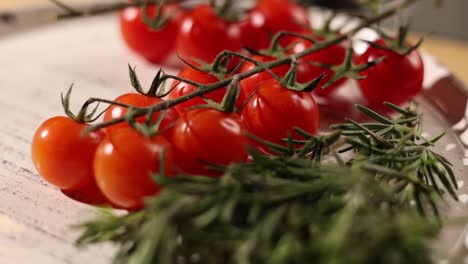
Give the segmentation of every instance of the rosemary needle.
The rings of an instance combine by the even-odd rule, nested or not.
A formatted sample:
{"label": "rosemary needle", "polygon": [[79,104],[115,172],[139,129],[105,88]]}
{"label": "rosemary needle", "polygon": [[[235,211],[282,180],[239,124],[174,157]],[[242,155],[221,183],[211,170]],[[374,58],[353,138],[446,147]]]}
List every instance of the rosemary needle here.
{"label": "rosemary needle", "polygon": [[[278,264],[295,263],[434,263],[429,244],[441,228],[437,204],[446,192],[455,197],[456,185],[450,163],[432,150],[433,145],[421,140],[419,115],[411,109],[397,109],[402,115],[391,120],[378,116],[374,125],[359,124],[354,122],[334,126],[341,129],[329,135],[317,137],[301,132],[305,142],[302,148],[291,153],[290,148],[284,148],[284,155],[268,156],[252,152],[253,162],[246,164],[235,164],[225,169],[224,177],[218,180],[204,177],[184,177],[168,178],[163,175],[156,176],[159,183],[163,185],[163,191],[156,197],[148,200],[148,207],[142,211],[122,216],[107,214],[100,219],[79,225],[83,232],[78,241],[79,245],[108,241],[112,241],[120,246],[114,263],[231,263],[235,264],[260,263]],[[334,143],[343,138],[350,144],[345,148],[353,153],[350,159],[336,153]],[[321,163],[326,157],[337,160],[335,164]],[[398,129],[401,120],[407,120],[404,125],[409,129]],[[368,109],[360,107],[371,118],[374,113]]]}

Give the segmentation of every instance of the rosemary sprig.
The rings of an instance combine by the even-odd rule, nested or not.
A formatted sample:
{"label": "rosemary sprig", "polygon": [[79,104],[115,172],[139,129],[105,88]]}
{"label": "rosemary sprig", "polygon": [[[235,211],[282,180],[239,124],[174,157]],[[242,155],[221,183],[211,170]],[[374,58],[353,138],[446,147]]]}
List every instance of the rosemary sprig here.
{"label": "rosemary sprig", "polygon": [[[106,215],[100,219],[79,226],[85,231],[78,241],[79,245],[108,241],[112,241],[120,246],[114,263],[274,263],[433,263],[429,243],[441,228],[437,205],[445,192],[452,194],[457,187],[450,164],[432,150],[435,141],[426,140],[421,135],[421,119],[413,108],[402,109],[392,105],[401,115],[392,119],[377,114],[359,105],[359,109],[376,122],[364,124],[353,122],[334,126],[340,129],[333,133],[322,137],[315,137],[298,130],[304,138],[303,148],[292,152],[286,147],[284,155],[267,156],[254,152],[250,164],[235,164],[227,168],[221,180],[201,176],[168,178],[163,175],[155,175],[156,180],[163,186],[163,191],[156,197],[148,199],[148,207],[142,211],[122,216]],[[342,140],[346,141],[351,155],[335,153],[336,144]],[[337,162],[323,162],[329,157]]]}

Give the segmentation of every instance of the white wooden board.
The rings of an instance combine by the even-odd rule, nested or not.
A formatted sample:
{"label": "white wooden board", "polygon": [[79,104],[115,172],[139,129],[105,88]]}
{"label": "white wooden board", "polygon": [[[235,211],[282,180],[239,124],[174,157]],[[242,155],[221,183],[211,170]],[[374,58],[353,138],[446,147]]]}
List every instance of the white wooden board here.
{"label": "white wooden board", "polygon": [[122,93],[130,90],[127,68],[127,63],[142,66],[137,68],[144,83],[149,83],[155,72],[155,68],[132,56],[123,45],[120,39],[117,23],[114,17],[102,17],[93,19],[69,21],[37,29],[33,31],[8,36],[0,41],[0,193],[0,264],[43,263],[49,264],[62,263],[108,263],[113,250],[109,247],[97,247],[87,250],[77,250],[73,244],[77,234],[71,230],[70,226],[95,214],[95,209],[68,199],[55,188],[44,182],[37,173],[30,159],[30,143],[35,130],[45,120],[50,117],[63,114],[60,102],[60,93],[66,91],[73,81],[75,85],[72,100],[76,110],[88,96],[98,96],[111,99]]}
{"label": "white wooden board", "polygon": [[[30,158],[30,143],[35,130],[43,121],[52,116],[61,115],[60,93],[66,91],[71,83],[75,84],[72,100],[72,104],[76,110],[85,99],[91,96],[111,99],[122,93],[130,91],[127,64],[136,65],[143,84],[149,84],[157,70],[156,66],[149,65],[129,52],[120,39],[116,18],[111,16],[62,22],[19,34],[12,34],[0,40],[0,215],[0,264],[12,264],[33,263],[37,264],[82,263],[109,263],[113,252],[112,246],[106,245],[79,250],[73,244],[77,234],[70,226],[96,215],[96,209],[68,199],[55,188],[44,182],[36,172]],[[442,152],[453,159],[460,177],[466,175],[466,168],[461,164],[464,154],[455,134],[451,134],[442,141]],[[443,118],[426,105],[422,104],[422,111],[427,111],[426,117],[432,120],[428,132],[435,135],[447,129],[447,125]],[[460,234],[460,227],[443,235],[444,248],[452,248],[454,234]],[[442,77],[448,72],[430,70],[429,77]],[[453,209],[462,214],[466,209],[466,204],[461,203]],[[467,183],[460,193],[468,193]],[[462,240],[456,246],[463,247],[463,237],[459,236]]]}

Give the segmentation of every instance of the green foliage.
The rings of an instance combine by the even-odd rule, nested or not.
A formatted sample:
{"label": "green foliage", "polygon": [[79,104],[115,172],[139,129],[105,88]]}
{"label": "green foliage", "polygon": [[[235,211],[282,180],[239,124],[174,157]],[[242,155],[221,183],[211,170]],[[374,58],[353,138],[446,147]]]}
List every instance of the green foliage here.
{"label": "green foliage", "polygon": [[338,130],[326,136],[315,137],[298,130],[304,137],[303,141],[286,140],[290,145],[301,144],[302,148],[291,151],[291,147],[275,149],[283,152],[276,156],[267,156],[252,152],[253,161],[247,164],[235,164],[227,168],[221,180],[200,176],[182,176],[174,178],[157,175],[156,180],[165,187],[158,196],[148,200],[148,207],[142,211],[122,216],[107,214],[100,219],[80,225],[84,233],[77,242],[81,245],[111,240],[120,246],[114,263],[226,263],[239,264],[328,263],[332,264],[349,263],[433,263],[429,244],[441,228],[437,205],[447,191],[451,195],[457,187],[449,163],[441,156],[433,152],[432,148],[439,137],[429,141],[421,135],[421,118],[412,108],[402,109],[390,104],[400,115],[392,120],[361,106],[357,107],[375,121],[368,123],[357,123],[351,120],[347,123],[333,126]]}

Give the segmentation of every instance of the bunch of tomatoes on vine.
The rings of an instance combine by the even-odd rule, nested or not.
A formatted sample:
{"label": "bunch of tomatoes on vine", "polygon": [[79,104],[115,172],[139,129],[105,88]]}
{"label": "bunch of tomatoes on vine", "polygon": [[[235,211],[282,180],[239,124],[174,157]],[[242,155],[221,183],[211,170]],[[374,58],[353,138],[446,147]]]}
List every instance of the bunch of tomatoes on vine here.
{"label": "bunch of tomatoes on vine", "polygon": [[[184,65],[178,75],[169,75],[159,70],[148,92],[142,88],[133,67],[129,67],[132,84],[136,91],[123,94],[113,100],[89,99],[76,115],[69,108],[70,90],[62,99],[66,115],[49,118],[37,130],[32,143],[32,158],[40,175],[67,195],[82,202],[131,210],[143,209],[145,197],[156,195],[162,189],[154,179],[154,175],[163,174],[168,177],[221,177],[224,168],[230,164],[249,162],[249,151],[256,151],[268,155],[279,155],[278,150],[291,146],[290,142],[300,142],[304,134],[318,134],[320,114],[317,99],[333,103],[334,97],[349,79],[355,79],[368,105],[376,110],[385,101],[401,105],[422,91],[423,63],[417,50],[418,44],[411,46],[406,42],[406,30],[402,28],[397,36],[393,37],[379,31],[381,37],[373,41],[367,41],[367,48],[359,54],[353,50],[351,38],[354,33],[331,29],[328,24],[322,29],[312,28],[307,10],[289,0],[258,0],[254,7],[239,14],[231,11],[233,0],[221,3],[199,4],[188,9],[177,3],[139,7],[128,7],[120,11],[120,25],[123,37],[129,48],[152,63],[163,65],[176,53]],[[109,104],[105,110],[88,110],[93,103]]]}

